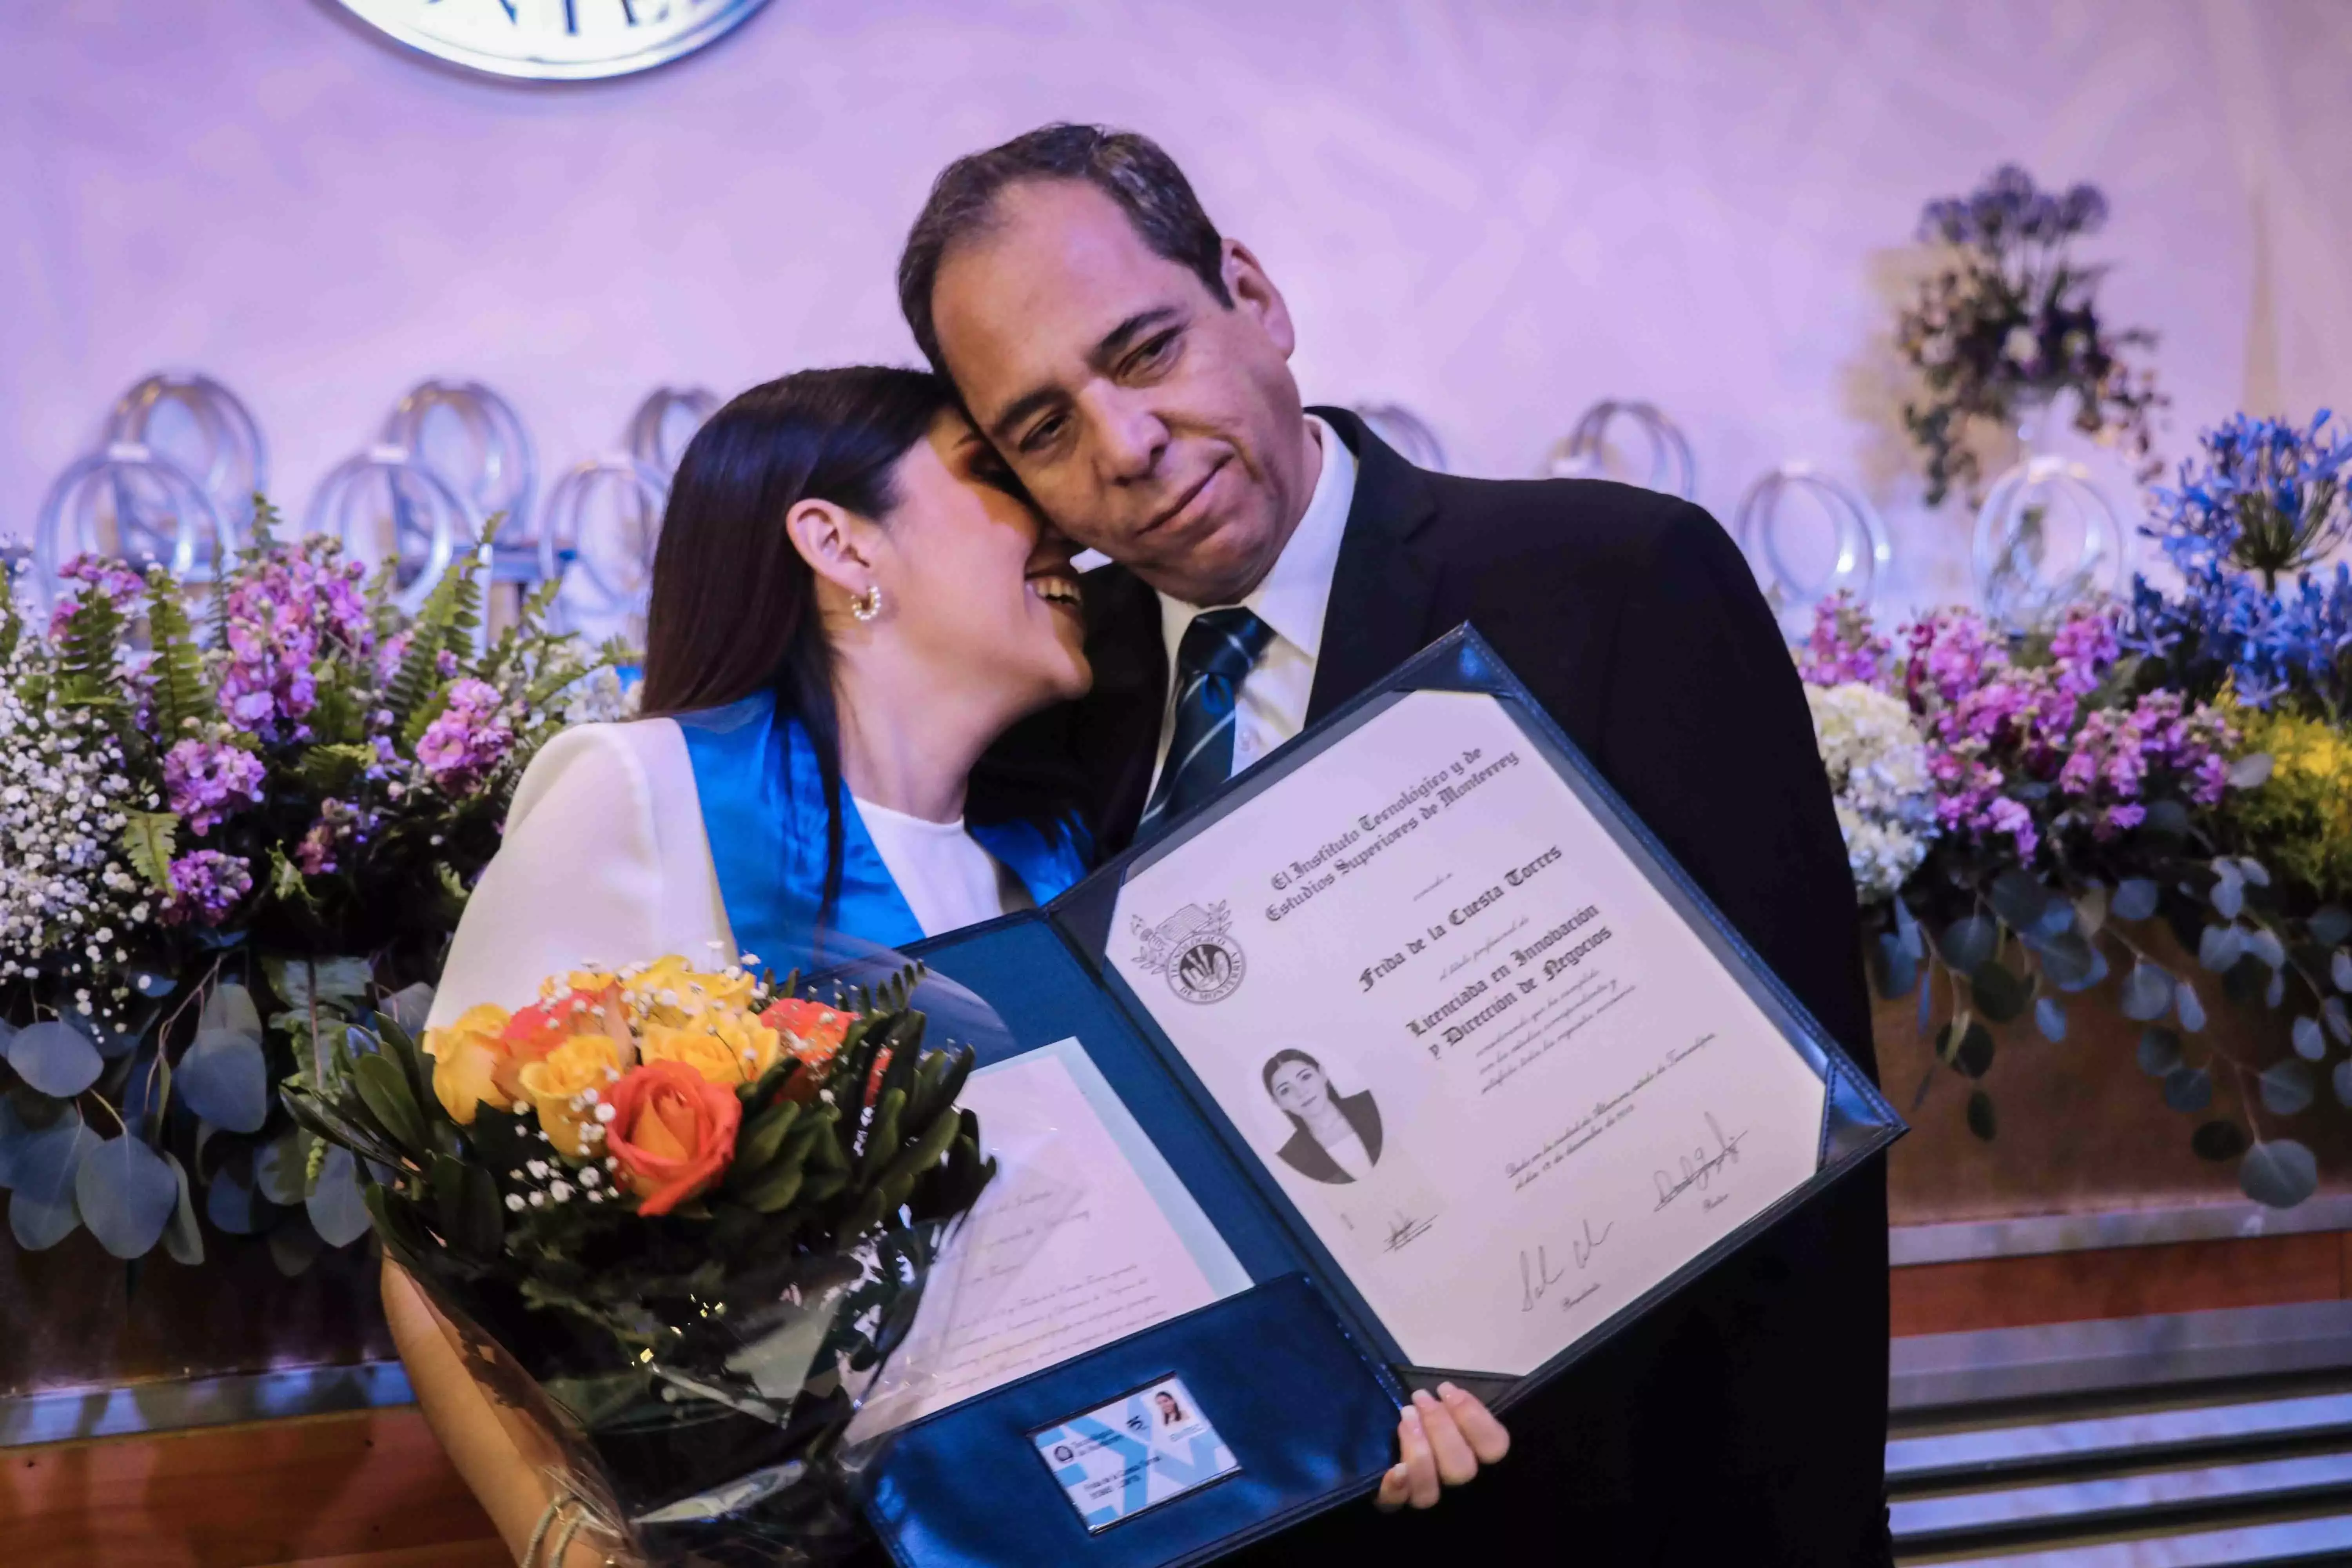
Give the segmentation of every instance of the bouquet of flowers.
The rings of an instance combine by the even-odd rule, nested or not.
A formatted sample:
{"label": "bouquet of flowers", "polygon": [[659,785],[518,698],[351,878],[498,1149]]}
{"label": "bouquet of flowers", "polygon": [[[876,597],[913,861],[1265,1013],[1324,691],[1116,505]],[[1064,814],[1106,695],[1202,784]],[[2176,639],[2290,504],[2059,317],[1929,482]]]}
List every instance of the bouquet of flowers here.
{"label": "bouquet of flowers", "polygon": [[[1983,1081],[1995,1058],[1995,1027],[2031,1018],[2048,1040],[2066,1037],[2068,999],[2120,974],[2116,1006],[2145,1027],[2138,1058],[2175,1110],[2201,1119],[2190,1140],[2200,1155],[2239,1162],[2242,1187],[2261,1201],[2291,1207],[2315,1186],[2315,1163],[2305,1144],[2263,1134],[2255,1110],[2288,1116],[2309,1105],[2328,1037],[2352,1045],[2341,990],[2352,985],[2352,919],[2331,908],[2288,919],[2266,862],[2231,830],[2231,806],[2262,791],[2273,759],[2246,747],[2231,708],[2140,685],[2141,667],[2124,651],[2125,615],[2112,605],[2075,605],[2050,634],[2008,637],[1968,610],[1945,610],[1916,619],[1890,642],[1847,599],[1822,604],[1799,664],[1821,707],[1825,693],[1853,706],[1858,688],[1897,705],[1916,727],[1932,790],[1933,837],[1894,898],[1868,906],[1872,973],[1883,994],[1918,994],[1922,1032],[1943,1012],[1935,1044],[1941,1065],[1973,1081],[1965,1113],[1979,1137],[1995,1137],[1998,1113]],[[2281,1007],[2300,993],[2313,1009],[2294,1026],[2296,1056],[2266,1065],[2239,1060],[2206,1034],[2208,991],[2160,958],[2133,927],[2160,918],[2226,996]],[[2236,1085],[2239,1116],[2213,1112],[2217,1078]],[[1825,762],[1847,762],[1823,726]]]}
{"label": "bouquet of flowers", "polygon": [[2078,264],[2070,254],[2072,241],[2104,226],[2108,204],[2096,187],[2078,184],[2063,195],[2039,190],[2023,169],[2005,164],[1970,195],[1928,202],[1923,212],[1918,237],[1944,247],[1942,262],[1899,318],[1895,344],[1924,380],[1927,396],[1903,409],[1906,429],[1927,453],[1927,501],[1937,506],[1956,483],[1975,494],[1983,468],[1965,438],[1970,419],[2011,426],[2024,408],[2072,390],[2078,398],[2077,427],[2121,446],[2142,466],[2149,460],[2152,414],[2165,404],[2151,374],[2127,365],[2125,352],[2154,346],[2155,334],[2140,329],[2116,331],[2102,323],[2094,296],[2105,268]]}
{"label": "bouquet of flowers", "polygon": [[469,886],[495,850],[512,785],[541,744],[570,721],[617,713],[616,647],[593,652],[543,627],[551,588],[527,600],[514,626],[485,639],[477,553],[452,565],[413,619],[394,609],[388,574],[372,580],[328,538],[278,539],[261,505],[252,547],[199,596],[162,568],[85,557],[65,569],[75,592],[37,627],[0,593],[0,1174],[18,1244],[46,1248],[85,1224],[108,1250],[128,1258],[162,1244],[183,1262],[202,1258],[198,1207],[224,1232],[264,1234],[289,1272],[366,1230],[355,1173],[277,1109],[272,1083],[311,1081],[346,1028],[375,1010],[416,1021]]}
{"label": "bouquet of flowers", "polygon": [[475,1364],[508,1368],[499,1396],[539,1414],[567,1443],[560,1486],[588,1502],[606,1531],[654,1562],[796,1563],[827,1560],[858,1542],[842,1440],[864,1394],[906,1335],[944,1238],[992,1176],[975,1117],[954,1103],[973,1061],[971,1048],[923,1049],[924,1016],[908,1005],[920,968],[830,1004],[755,976],[745,963],[698,972],[673,956],[647,965],[555,976],[521,1012],[478,1006],[415,1044],[396,1020],[341,1034],[318,1079],[285,1089],[286,1105],[309,1131],[366,1164],[366,1205],[388,1255],[412,1273],[481,1352]]}

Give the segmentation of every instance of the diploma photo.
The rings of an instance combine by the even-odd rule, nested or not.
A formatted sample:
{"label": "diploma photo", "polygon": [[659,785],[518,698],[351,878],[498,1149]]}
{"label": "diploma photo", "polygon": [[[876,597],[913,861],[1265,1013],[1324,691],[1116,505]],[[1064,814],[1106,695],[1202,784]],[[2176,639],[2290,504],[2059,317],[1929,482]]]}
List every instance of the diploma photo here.
{"label": "diploma photo", "polygon": [[1268,1094],[1295,1127],[1295,1134],[1278,1150],[1278,1157],[1298,1173],[1320,1183],[1343,1184],[1356,1182],[1380,1162],[1383,1131],[1378,1105],[1369,1089],[1347,1096],[1336,1093],[1325,1070],[1316,1058],[1302,1050],[1286,1047],[1268,1059],[1261,1074]]}

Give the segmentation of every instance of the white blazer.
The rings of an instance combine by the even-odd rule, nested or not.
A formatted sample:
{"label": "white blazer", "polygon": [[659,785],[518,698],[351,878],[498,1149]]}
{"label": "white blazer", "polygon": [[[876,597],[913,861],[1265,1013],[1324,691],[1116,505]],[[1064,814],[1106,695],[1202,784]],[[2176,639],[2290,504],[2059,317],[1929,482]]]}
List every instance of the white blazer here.
{"label": "white blazer", "polygon": [[446,1026],[469,1006],[488,1003],[516,1009],[535,1002],[541,979],[592,963],[612,966],[677,953],[698,964],[726,963],[734,950],[683,733],[668,718],[578,726],[560,733],[540,752],[520,779],[506,821],[503,845],[486,869],[465,908],[427,1021],[432,1026]]}

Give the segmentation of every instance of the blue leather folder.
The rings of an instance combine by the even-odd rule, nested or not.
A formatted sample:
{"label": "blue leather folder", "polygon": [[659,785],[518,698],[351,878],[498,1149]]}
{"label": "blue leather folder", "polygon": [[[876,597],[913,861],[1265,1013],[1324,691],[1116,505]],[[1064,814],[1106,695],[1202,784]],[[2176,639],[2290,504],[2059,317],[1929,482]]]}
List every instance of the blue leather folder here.
{"label": "blue leather folder", "polygon": [[[1505,1410],[1899,1136],[1906,1127],[1873,1085],[1754,954],[1471,627],[1459,627],[1240,777],[1171,832],[1113,860],[1049,906],[948,934],[908,951],[994,1006],[1011,1038],[983,1054],[983,1063],[1075,1037],[1219,1233],[1253,1283],[1246,1290],[933,1414],[904,1428],[869,1470],[868,1518],[904,1568],[1010,1568],[1043,1563],[1158,1568],[1202,1562],[1373,1490],[1393,1458],[1394,1428],[1403,1391],[1450,1379]],[[1428,689],[1489,693],[1747,990],[1825,1086],[1817,1170],[1811,1179],[1527,1376],[1505,1379],[1470,1368],[1415,1367],[1106,957],[1118,892],[1131,874],[1265,790],[1407,693]],[[1181,1377],[1231,1451],[1231,1472],[1101,1529],[1087,1527],[1032,1436],[1170,1376]]]}

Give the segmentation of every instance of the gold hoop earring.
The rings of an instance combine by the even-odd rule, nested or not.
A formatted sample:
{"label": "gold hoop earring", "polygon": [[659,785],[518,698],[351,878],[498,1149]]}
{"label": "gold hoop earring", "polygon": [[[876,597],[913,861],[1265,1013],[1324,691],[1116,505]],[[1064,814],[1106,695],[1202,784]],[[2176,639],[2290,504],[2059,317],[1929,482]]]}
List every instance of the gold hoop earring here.
{"label": "gold hoop earring", "polygon": [[850,605],[854,617],[861,623],[871,623],[880,615],[883,605],[882,590],[877,584],[870,585],[863,594],[853,596]]}

